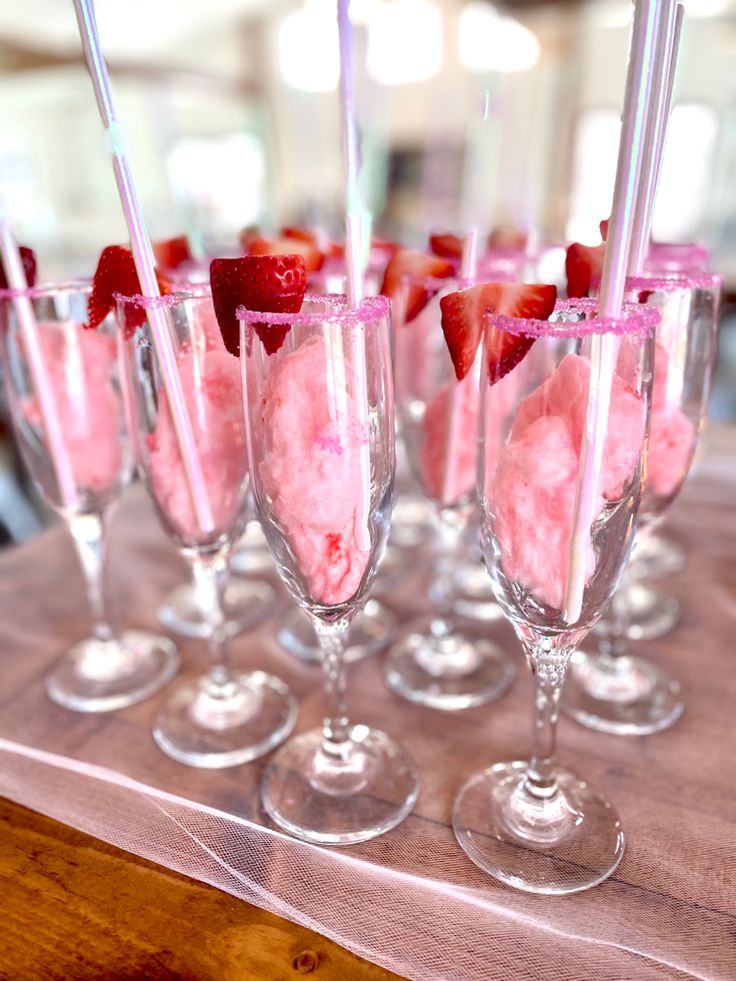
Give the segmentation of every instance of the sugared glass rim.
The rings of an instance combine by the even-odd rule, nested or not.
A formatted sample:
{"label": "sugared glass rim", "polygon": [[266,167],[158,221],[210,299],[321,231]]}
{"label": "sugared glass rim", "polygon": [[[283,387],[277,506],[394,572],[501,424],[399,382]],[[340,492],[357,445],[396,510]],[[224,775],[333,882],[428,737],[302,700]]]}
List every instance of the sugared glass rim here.
{"label": "sugared glass rim", "polygon": [[[446,277],[416,276],[408,273],[401,276],[402,283],[408,283],[415,286],[419,286],[428,290],[434,290],[438,292],[449,286],[455,291],[468,289],[473,287],[491,282],[488,278],[480,275],[473,277],[462,277],[458,275],[450,275]],[[493,282],[518,282],[518,278],[511,271],[494,275]]]}
{"label": "sugared glass rim", "polygon": [[648,290],[654,292],[672,292],[682,289],[690,289],[713,290],[720,289],[722,284],[722,278],[719,274],[705,273],[691,273],[678,271],[671,274],[644,275],[627,277],[625,284],[625,291]]}
{"label": "sugared glass rim", "polygon": [[388,318],[390,309],[389,300],[384,296],[375,296],[365,297],[357,309],[349,309],[346,294],[305,294],[304,303],[321,303],[328,308],[320,312],[301,311],[294,313],[276,313],[250,310],[240,305],[236,310],[236,317],[241,323],[262,325],[314,327],[331,323],[347,326],[365,325]]}
{"label": "sugared glass rim", "polygon": [[10,300],[18,298],[38,299],[54,295],[61,295],[75,293],[88,293],[92,286],[92,280],[87,278],[81,278],[57,283],[43,284],[18,290],[7,288],[0,288],[0,300]]}
{"label": "sugared glass rim", "polygon": [[551,316],[567,314],[585,314],[587,319],[580,320],[542,320],[530,318],[513,317],[501,314],[486,313],[487,321],[495,328],[513,334],[533,337],[570,338],[609,334],[621,335],[650,335],[659,323],[660,313],[656,307],[642,304],[623,303],[621,317],[597,317],[598,305],[596,299],[576,298],[558,301]]}
{"label": "sugared glass rim", "polygon": [[140,294],[127,295],[116,292],[112,293],[116,303],[122,306],[133,306],[145,309],[152,309],[169,308],[190,300],[211,298],[211,291],[209,285],[203,284],[192,284],[192,289],[178,290],[167,294],[151,297]]}
{"label": "sugared glass rim", "polygon": [[702,258],[707,259],[709,255],[708,247],[699,242],[682,243],[650,242],[649,249],[650,253],[664,255],[668,254],[674,257],[689,256],[698,256]]}

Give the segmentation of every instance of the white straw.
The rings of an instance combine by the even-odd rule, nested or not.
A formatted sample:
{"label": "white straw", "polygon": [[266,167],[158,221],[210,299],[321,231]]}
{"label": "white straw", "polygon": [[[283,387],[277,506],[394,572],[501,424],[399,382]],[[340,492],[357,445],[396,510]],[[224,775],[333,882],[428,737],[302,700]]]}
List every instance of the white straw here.
{"label": "white straw", "polygon": [[28,289],[20,253],[6,218],[0,216],[0,251],[8,287],[17,293],[12,300],[16,313],[35,393],[37,399],[52,465],[63,507],[72,510],[77,507],[79,499],[71,461],[65,441],[59,411],[50,379],[47,373],[43,350],[31,300],[20,292]]}
{"label": "white straw", "polygon": [[[621,314],[636,207],[640,207],[639,186],[643,164],[647,118],[652,109],[651,94],[654,86],[657,45],[664,22],[663,7],[672,0],[638,0],[635,9],[612,210],[608,231],[606,253],[597,310],[601,317],[617,317]],[[562,614],[568,623],[575,623],[580,618],[586,579],[591,529],[598,511],[601,475],[615,362],[616,336],[608,334],[592,337],[589,391],[581,454],[580,474],[575,503],[568,570]]]}
{"label": "white straw", "polygon": [[651,226],[662,164],[666,132],[670,114],[684,8],[681,3],[666,6],[664,16],[666,20],[657,52],[656,83],[657,91],[654,97],[654,110],[648,122],[643,174],[640,186],[640,205],[637,209],[629,267],[629,275],[640,275],[643,270],[649,245]]}
{"label": "white straw", "polygon": [[[337,8],[340,52],[340,83],[345,181],[345,202],[346,224],[345,253],[348,307],[357,311],[363,299],[363,262],[365,231],[358,182],[358,139],[354,97],[352,33],[349,15],[349,0],[338,0]],[[371,501],[371,470],[370,455],[366,356],[365,351],[364,325],[357,322],[353,334],[352,355],[354,396],[361,428],[365,435],[359,450],[360,494],[356,518],[356,531],[360,547],[367,550],[371,547],[369,520]]]}
{"label": "white straw", "polygon": [[[143,295],[158,298],[159,293],[150,241],[145,228],[132,177],[123,149],[122,138],[115,111],[107,68],[102,52],[95,21],[92,0],[74,0],[80,35],[101,118],[108,136],[116,182],[130,238],[131,247]],[[154,346],[170,410],[183,469],[194,513],[203,534],[211,532],[215,526],[189,415],[187,410],[167,322],[163,309],[151,306],[147,311]]]}

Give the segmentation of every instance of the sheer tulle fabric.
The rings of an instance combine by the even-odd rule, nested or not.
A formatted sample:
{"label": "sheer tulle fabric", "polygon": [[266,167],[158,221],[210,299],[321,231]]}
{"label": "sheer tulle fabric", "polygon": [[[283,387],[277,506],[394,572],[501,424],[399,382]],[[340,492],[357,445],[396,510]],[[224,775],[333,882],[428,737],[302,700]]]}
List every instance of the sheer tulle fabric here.
{"label": "sheer tulle fabric", "polygon": [[[21,550],[6,553],[0,562],[0,604],[13,614],[0,621],[0,793],[114,844],[210,884],[324,934],[357,953],[406,977],[431,981],[497,978],[605,981],[612,978],[656,979],[684,975],[725,981],[736,976],[736,835],[732,818],[731,716],[736,699],[736,677],[728,668],[735,610],[733,560],[736,536],[732,507],[736,478],[732,439],[719,448],[711,439],[711,451],[673,514],[674,534],[689,550],[688,569],[672,582],[685,606],[684,627],[666,642],[653,645],[675,662],[688,694],[688,711],[678,727],[646,743],[600,736],[566,723],[560,762],[573,764],[614,799],[626,825],[630,846],[614,878],[584,895],[549,899],[513,893],[476,869],[459,849],[450,828],[451,803],[465,777],[490,761],[508,758],[525,738],[530,680],[522,671],[512,693],[492,707],[468,710],[451,718],[395,699],[383,687],[379,664],[374,658],[353,666],[353,714],[371,724],[385,724],[416,758],[424,790],[409,820],[385,837],[347,849],[322,849],[264,827],[257,798],[261,763],[220,771],[192,771],[162,756],[150,736],[157,700],[99,718],[76,717],[47,702],[41,675],[85,623],[81,583],[67,538],[57,530]],[[142,625],[152,625],[159,596],[183,577],[184,569],[160,531],[139,487],[128,495],[112,528],[113,575],[124,614]],[[271,623],[233,645],[237,665],[265,664],[286,679],[301,702],[298,731],[314,726],[321,716],[318,669],[300,664],[278,649]],[[395,608],[403,618],[420,610],[422,585],[412,577],[395,596]],[[193,668],[201,652],[195,642],[182,643],[183,657]],[[510,649],[518,649],[507,625],[489,628]]]}

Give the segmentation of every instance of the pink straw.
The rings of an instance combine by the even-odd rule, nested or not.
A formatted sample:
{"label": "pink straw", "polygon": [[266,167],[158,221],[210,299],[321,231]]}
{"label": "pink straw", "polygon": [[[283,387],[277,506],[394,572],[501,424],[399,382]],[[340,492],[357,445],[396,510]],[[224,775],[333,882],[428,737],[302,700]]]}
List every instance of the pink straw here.
{"label": "pink straw", "polygon": [[62,503],[65,509],[74,510],[79,502],[75,479],[61,424],[61,420],[50,378],[47,373],[38,327],[30,299],[24,293],[28,288],[20,253],[6,218],[0,216],[0,250],[8,287],[16,293],[12,299],[16,312],[41,417],[51,461]]}
{"label": "pink straw", "polygon": [[[116,182],[130,237],[131,247],[143,295],[157,298],[159,292],[151,246],[143,221],[132,176],[123,149],[122,138],[114,106],[107,67],[102,53],[91,0],[74,0],[80,35],[100,114],[109,139]],[[147,312],[153,341],[174,426],[179,451],[194,513],[203,533],[207,534],[215,527],[189,415],[184,397],[166,317],[163,310],[153,307]]]}
{"label": "pink straw", "polygon": [[[358,143],[353,76],[352,30],[349,15],[349,0],[339,0],[337,9],[340,53],[340,82],[345,180],[345,202],[346,222],[345,255],[348,308],[354,310],[359,307],[363,298],[363,241],[365,230],[358,185]],[[352,352],[354,393],[360,424],[367,437],[360,445],[359,458],[361,480],[360,497],[356,519],[356,530],[360,546],[365,549],[372,547],[368,519],[371,504],[370,451],[367,434],[369,430],[366,355],[362,330],[357,328],[353,334]]]}
{"label": "pink straw", "polygon": [[[666,9],[674,0],[638,0],[635,9],[612,210],[608,231],[606,253],[598,303],[599,316],[619,317],[621,313],[636,211],[642,204],[639,189],[646,149],[645,140],[655,82],[657,46],[666,20]],[[616,336],[604,335],[591,340],[590,387],[581,454],[581,474],[575,503],[563,615],[568,623],[576,623],[581,615],[586,578],[586,568],[590,531],[596,517],[598,495],[606,436],[617,341]]]}

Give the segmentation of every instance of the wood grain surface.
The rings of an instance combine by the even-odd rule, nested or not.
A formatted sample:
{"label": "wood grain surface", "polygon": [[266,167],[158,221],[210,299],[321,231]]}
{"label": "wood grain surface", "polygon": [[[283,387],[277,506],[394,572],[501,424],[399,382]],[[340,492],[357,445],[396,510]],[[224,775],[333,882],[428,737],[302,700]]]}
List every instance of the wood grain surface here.
{"label": "wood grain surface", "polygon": [[357,957],[319,935],[208,886],[116,848],[6,800],[0,801],[0,978],[16,981],[76,981],[80,979],[193,979],[288,981],[309,978],[318,981],[385,981],[398,977]]}

